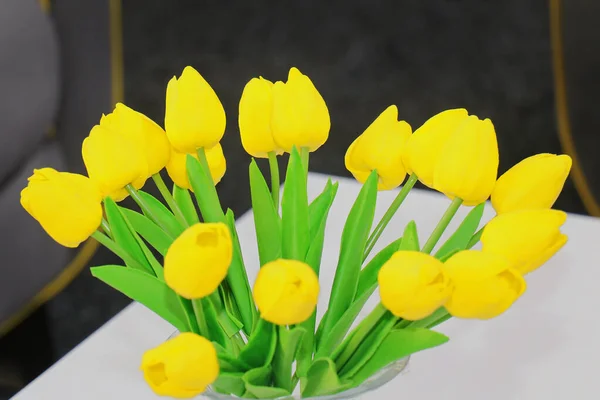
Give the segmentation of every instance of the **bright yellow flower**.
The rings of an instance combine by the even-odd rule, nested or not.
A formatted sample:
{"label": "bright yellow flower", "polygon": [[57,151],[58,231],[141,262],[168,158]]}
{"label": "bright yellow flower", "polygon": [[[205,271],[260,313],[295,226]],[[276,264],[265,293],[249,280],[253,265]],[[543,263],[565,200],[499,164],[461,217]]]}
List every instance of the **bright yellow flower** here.
{"label": "bright yellow flower", "polygon": [[571,168],[572,160],[568,155],[538,154],[523,160],[504,173],[497,181],[491,196],[492,204],[498,214],[527,209],[544,209],[551,208],[562,190]]}
{"label": "bright yellow flower", "polygon": [[118,202],[128,196],[124,186],[131,184],[137,189],[143,186],[148,176],[148,165],[140,145],[121,133],[112,130],[102,125],[95,125],[88,136],[82,143],[82,156],[89,176],[99,187],[104,197],[109,196]]}
{"label": "bright yellow flower", "polygon": [[[172,154],[166,166],[167,172],[174,183],[183,188],[189,189],[193,191],[187,173],[186,162],[188,154],[180,153],[172,149]],[[218,144],[212,148],[205,151],[212,178],[215,184],[219,183],[226,171],[226,162],[221,145]],[[190,155],[197,159],[198,159],[197,152]]]}
{"label": "bright yellow flower", "polygon": [[62,172],[58,172],[51,168],[45,168],[34,171],[33,175],[28,180],[28,186],[21,191],[21,204],[26,211],[39,222],[43,229],[56,241],[65,247],[76,247],[91,236],[100,225],[102,217],[102,209],[101,205],[102,197],[98,188],[89,178],[81,175]]}
{"label": "bright yellow flower", "polygon": [[253,296],[262,318],[277,325],[289,325],[301,323],[309,318],[315,309],[318,300],[319,288],[318,277],[309,265],[299,261],[293,260],[278,259],[262,266],[256,279],[253,292]]}
{"label": "bright yellow flower", "polygon": [[102,117],[100,125],[105,128],[116,132],[128,138],[140,148],[145,158],[148,168],[148,177],[157,173],[164,168],[170,156],[170,144],[163,129],[153,121],[144,115],[119,102],[112,113]]}
{"label": "bright yellow flower", "polygon": [[167,87],[166,96],[165,127],[168,138],[174,148],[181,153],[195,153],[198,148],[212,148],[220,141],[224,134],[226,123],[226,117],[224,109],[215,92],[205,79],[193,68],[188,66],[184,69],[180,78],[173,77],[169,82]]}
{"label": "bright yellow flower", "polygon": [[405,145],[411,134],[411,126],[404,121],[398,121],[398,111],[396,106],[392,105],[387,108],[349,147],[345,156],[345,166],[359,182],[364,183],[373,170],[377,170],[379,178],[378,185],[378,190],[389,190],[398,187],[403,181],[406,175],[402,159],[402,155]]}
{"label": "bright yellow flower", "polygon": [[241,141],[244,148],[251,156],[259,158],[267,158],[269,152],[283,153],[274,142],[271,129],[271,124],[273,105],[273,95],[272,93],[273,83],[261,77],[251,79],[246,85],[242,94],[239,105],[239,125]]}
{"label": "bright yellow flower", "polygon": [[450,281],[443,272],[441,262],[432,256],[416,251],[398,251],[383,265],[378,274],[378,281],[382,304],[397,317],[413,321],[422,319],[430,315],[447,301],[451,291]]}
{"label": "bright yellow flower", "polygon": [[316,150],[326,142],[330,128],[330,119],[328,110],[325,102],[309,78],[294,67],[290,69],[287,82],[277,81],[273,87],[273,113],[271,125],[273,138],[278,147],[289,153],[295,145],[298,149],[306,146],[311,152]]}
{"label": "bright yellow flower", "polygon": [[177,398],[190,398],[195,397],[205,391],[207,387],[215,381],[219,374],[219,365],[216,350],[210,341],[203,337],[193,333],[182,333],[153,349],[146,351],[143,356],[140,368],[143,372],[146,381],[154,392],[159,395]]}
{"label": "bright yellow flower", "polygon": [[475,116],[468,116],[449,137],[440,154],[434,169],[433,188],[445,194],[451,198],[457,197],[463,200],[465,205],[470,206],[477,205],[488,199],[494,187],[497,177],[499,158],[496,134],[492,122],[488,119],[480,120]]}
{"label": "bright yellow flower", "polygon": [[445,145],[449,138],[468,116],[467,110],[463,109],[450,109],[442,112],[428,119],[421,127],[416,130],[406,143],[406,147],[403,153],[403,162],[408,174],[415,173],[423,184],[429,187],[433,187],[433,183],[434,169]]}
{"label": "bright yellow flower", "polygon": [[223,223],[198,223],[186,229],[170,246],[164,260],[164,274],[165,282],[178,294],[187,299],[198,299],[209,295],[215,291],[226,276],[232,259],[233,250],[231,237],[228,227]]}
{"label": "bright yellow flower", "polygon": [[459,318],[482,319],[488,319],[496,317],[506,311],[520,296],[526,290],[526,284],[521,274],[511,267],[510,263],[504,258],[490,253],[473,250],[465,250],[457,253],[444,263],[444,270],[451,280],[454,287],[451,295],[445,307],[450,314]]}
{"label": "bright yellow flower", "polygon": [[568,237],[560,232],[560,227],[566,222],[567,214],[561,211],[548,209],[541,209],[537,210],[524,210],[498,215],[489,222],[484,229],[481,240],[484,251],[502,256],[509,260],[514,268],[524,275],[531,272],[539,267],[554,255],[567,241]]}

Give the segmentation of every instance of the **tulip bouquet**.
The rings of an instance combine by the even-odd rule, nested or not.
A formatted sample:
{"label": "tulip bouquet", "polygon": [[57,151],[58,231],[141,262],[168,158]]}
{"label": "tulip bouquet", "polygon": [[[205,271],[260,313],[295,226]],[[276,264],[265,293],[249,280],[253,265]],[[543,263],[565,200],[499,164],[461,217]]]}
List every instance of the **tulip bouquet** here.
{"label": "tulip bouquet", "polygon": [[[271,182],[270,187],[254,159],[248,165],[260,267],[253,289],[249,284],[232,211],[223,209],[214,186],[224,176],[226,165],[220,142],[225,130],[225,112],[213,89],[194,68],[186,67],[179,79],[173,78],[167,85],[165,131],[145,116],[121,104],[102,118],[83,142],[82,153],[89,177],[44,168],[35,171],[21,195],[21,204],[59,244],[74,248],[91,236],[121,258],[124,264],[92,267],[92,275],[152,310],[174,326],[180,333],[142,355],[141,368],[150,387],[160,395],[189,399],[205,391],[244,398],[315,397],[339,393],[361,385],[389,364],[446,342],[449,338],[431,329],[449,318],[492,319],[505,311],[526,291],[524,276],[544,263],[567,242],[560,230],[567,214],[552,209],[572,165],[567,155],[540,154],[523,160],[497,179],[499,156],[493,124],[459,109],[445,111],[429,119],[413,133],[409,124],[398,120],[398,109],[391,105],[349,146],[344,163],[362,187],[345,222],[336,270],[327,310],[318,324],[316,316],[320,269],[336,267],[321,264],[325,227],[338,185],[329,181],[319,196],[307,199],[308,156],[327,140],[331,122],[326,104],[309,78],[293,67],[286,83],[254,78],[244,87],[239,106],[239,126],[242,144],[251,157],[268,159]],[[398,238],[371,257],[378,239],[417,181],[450,197],[448,209],[422,246],[414,222],[409,223]],[[377,192],[398,187],[405,182],[382,219],[374,224]],[[456,231],[438,247],[440,238],[460,206],[473,207]],[[278,156],[289,152],[284,191],[280,202]],[[382,301],[360,321],[356,318],[377,288]],[[498,215],[479,230],[485,200],[489,198]],[[140,189],[150,177],[155,183],[165,203]],[[130,195],[140,210],[129,209],[117,204]],[[170,191],[160,175],[164,167],[174,184]],[[482,250],[470,250],[481,240]]]}

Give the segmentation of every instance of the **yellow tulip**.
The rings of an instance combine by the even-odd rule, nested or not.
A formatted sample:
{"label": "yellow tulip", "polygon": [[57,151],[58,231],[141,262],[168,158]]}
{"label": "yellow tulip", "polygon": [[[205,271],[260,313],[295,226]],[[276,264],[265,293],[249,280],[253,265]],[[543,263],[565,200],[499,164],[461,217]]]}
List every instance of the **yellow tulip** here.
{"label": "yellow tulip", "polygon": [[396,316],[408,320],[420,320],[430,315],[447,301],[451,291],[450,282],[442,270],[442,262],[427,254],[416,251],[397,251],[381,268],[378,275],[379,288],[382,304]]}
{"label": "yellow tulip", "polygon": [[[189,181],[186,165],[187,154],[177,152],[174,148],[172,150],[171,156],[166,166],[167,172],[174,183],[183,188],[193,190]],[[221,145],[218,144],[205,152],[213,181],[215,185],[220,182],[226,171],[226,162]],[[196,153],[190,155],[197,159],[199,158]]]}
{"label": "yellow tulip", "polygon": [[301,323],[309,318],[315,309],[318,300],[319,288],[318,277],[309,265],[299,261],[293,260],[278,259],[262,266],[256,279],[253,292],[253,296],[262,318],[267,321],[279,325],[289,325]]}
{"label": "yellow tulip", "polygon": [[402,159],[402,155],[405,145],[411,134],[411,126],[404,121],[398,121],[398,111],[396,105],[391,105],[349,146],[345,156],[345,166],[359,182],[364,183],[374,169],[379,175],[378,190],[389,190],[398,187],[404,180],[406,173]]}
{"label": "yellow tulip", "polygon": [[409,174],[415,173],[423,184],[429,187],[433,187],[433,183],[434,169],[445,145],[449,138],[460,125],[465,121],[468,116],[467,110],[463,109],[452,109],[441,112],[427,120],[424,124],[413,133],[407,142],[403,155],[403,160],[404,166]]}
{"label": "yellow tulip", "polygon": [[204,392],[209,385],[216,381],[220,370],[216,350],[210,341],[203,337],[193,333],[182,333],[153,349],[146,351],[143,356],[140,368],[143,372],[146,381],[154,392],[159,395],[177,398],[190,398],[195,397]]}
{"label": "yellow tulip", "polygon": [[20,203],[28,213],[39,222],[43,229],[56,241],[66,247],[76,247],[82,242],[89,238],[91,234],[95,232],[100,225],[102,219],[101,194],[96,185],[88,178],[82,175],[60,172],[50,168],[35,170],[33,174],[28,180],[28,186],[21,191]]}
{"label": "yellow tulip", "polygon": [[305,147],[311,152],[316,150],[326,142],[330,128],[330,119],[328,110],[325,102],[308,76],[302,74],[296,67],[290,69],[286,83],[279,81],[273,85],[273,113],[271,125],[273,138],[278,147],[289,153],[295,145],[298,149]]}
{"label": "yellow tulip", "polygon": [[228,227],[223,223],[197,223],[186,229],[170,246],[164,260],[164,274],[165,282],[179,295],[188,299],[198,299],[209,295],[215,291],[226,276],[232,260],[233,249],[231,236]]}
{"label": "yellow tulip", "polygon": [[474,319],[488,319],[496,317],[506,311],[520,296],[526,290],[526,284],[521,274],[510,266],[509,261],[502,257],[482,251],[466,250],[457,253],[445,262],[443,267],[453,284],[452,293],[445,307],[450,314],[456,317]]}
{"label": "yellow tulip", "polygon": [[101,126],[125,136],[138,146],[142,152],[146,161],[148,170],[148,177],[157,173],[164,168],[170,156],[170,144],[163,129],[153,121],[144,115],[119,102],[112,113],[102,117],[100,124]]}
{"label": "yellow tulip", "polygon": [[560,232],[560,228],[565,222],[567,217],[565,212],[549,209],[541,209],[539,210],[524,210],[498,215],[489,222],[484,229],[481,239],[483,250],[504,257],[510,261],[513,267],[523,274],[531,272],[541,266],[566,244],[568,237]]}
{"label": "yellow tulip", "polygon": [[538,154],[523,160],[504,173],[497,181],[491,196],[492,205],[498,214],[527,209],[550,209],[560,194],[571,169],[572,161],[568,155]]}
{"label": "yellow tulip", "polygon": [[123,189],[131,183],[137,190],[143,186],[148,176],[148,165],[140,145],[121,133],[112,130],[102,125],[96,125],[92,129],[88,137],[84,139],[82,146],[82,156],[89,176],[99,187],[104,197],[111,196],[116,202],[126,198],[127,192]]}
{"label": "yellow tulip", "polygon": [[239,105],[239,116],[238,120],[242,145],[247,153],[256,158],[267,158],[269,152],[274,152],[277,154],[282,154],[284,150],[279,149],[273,139],[271,128],[271,123],[273,104],[273,96],[272,91],[273,83],[261,77],[251,79],[246,85],[242,94]]}
{"label": "yellow tulip", "polygon": [[226,117],[224,109],[215,92],[206,80],[193,68],[188,66],[184,69],[180,78],[173,77],[169,82],[167,87],[166,96],[165,127],[168,138],[174,148],[181,153],[195,153],[198,148],[212,148],[220,141],[224,134],[226,123]]}
{"label": "yellow tulip", "polygon": [[498,148],[496,134],[492,122],[488,119],[480,120],[475,116],[469,116],[449,137],[440,154],[435,166],[433,180],[433,188],[445,194],[451,198],[457,197],[463,200],[463,204],[469,206],[477,205],[488,199],[496,182],[499,160]]}

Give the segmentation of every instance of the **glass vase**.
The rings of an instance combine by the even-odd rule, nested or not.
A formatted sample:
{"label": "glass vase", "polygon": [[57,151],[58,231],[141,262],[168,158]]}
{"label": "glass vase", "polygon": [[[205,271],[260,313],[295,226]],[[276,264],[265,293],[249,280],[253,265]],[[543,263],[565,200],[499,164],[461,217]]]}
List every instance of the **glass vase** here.
{"label": "glass vase", "polygon": [[[301,397],[299,393],[288,396],[276,398],[276,400],[294,400],[298,399],[307,400],[335,400],[358,399],[365,397],[369,393],[381,387],[399,375],[406,367],[409,361],[409,356],[400,360],[394,362],[383,368],[369,378],[359,386],[339,393],[313,397]],[[218,393],[213,391],[209,388],[206,392],[199,396],[198,400],[202,399],[221,400],[241,399],[240,397]]]}

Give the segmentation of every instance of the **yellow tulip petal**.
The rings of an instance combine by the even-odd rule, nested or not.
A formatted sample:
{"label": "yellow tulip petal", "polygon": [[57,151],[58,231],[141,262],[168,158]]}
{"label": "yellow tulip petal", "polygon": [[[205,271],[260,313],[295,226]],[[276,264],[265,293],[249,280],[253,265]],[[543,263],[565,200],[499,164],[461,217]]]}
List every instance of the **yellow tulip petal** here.
{"label": "yellow tulip petal", "polygon": [[[172,150],[171,156],[166,166],[167,172],[174,183],[183,188],[194,191],[189,181],[186,164],[187,154],[177,152],[174,148]],[[213,181],[215,185],[220,182],[226,171],[226,162],[221,145],[218,144],[212,148],[205,150],[207,160]],[[197,159],[199,158],[196,153],[190,155]]]}

